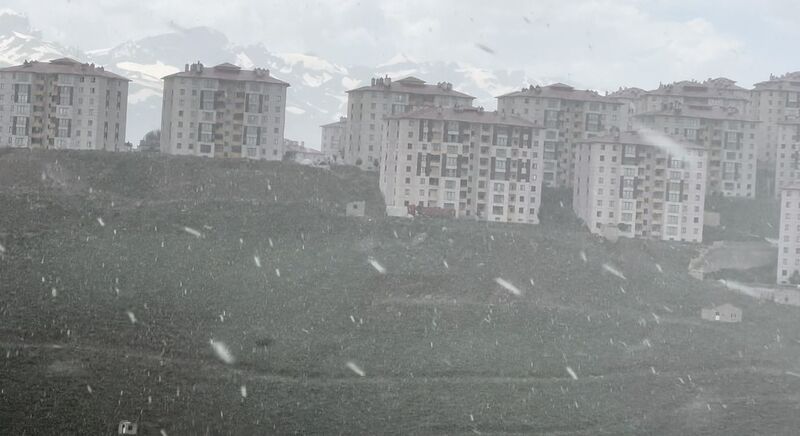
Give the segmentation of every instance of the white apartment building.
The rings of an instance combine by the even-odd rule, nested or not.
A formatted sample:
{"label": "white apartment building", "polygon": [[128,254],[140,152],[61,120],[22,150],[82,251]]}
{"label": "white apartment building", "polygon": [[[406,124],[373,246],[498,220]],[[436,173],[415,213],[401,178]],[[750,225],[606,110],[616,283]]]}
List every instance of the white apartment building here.
{"label": "white apartment building", "polygon": [[537,224],[541,199],[543,130],[520,117],[494,112],[486,112],[481,108],[440,108],[429,107],[389,116],[386,121],[386,133],[380,171],[380,189],[384,196],[388,215],[405,216],[408,205],[454,209],[457,217],[469,217],[487,221]]}
{"label": "white apartment building", "polygon": [[752,112],[756,119],[761,121],[760,127],[763,132],[763,146],[759,151],[758,161],[773,163],[776,159],[776,153],[780,140],[778,123],[790,119],[800,117],[800,71],[778,76],[771,76],[769,80],[755,84],[751,92]]}
{"label": "white apartment building", "polygon": [[558,83],[546,86],[530,86],[521,90],[497,97],[498,101],[498,111],[505,114],[519,116],[530,121],[544,129],[544,185],[558,187],[572,186],[576,147],[578,143],[588,138],[606,133],[613,129],[622,130],[627,124],[627,108],[618,100],[600,95],[595,91],[577,90],[565,84]]}
{"label": "white apartment building", "polygon": [[680,81],[668,84],[662,84],[656,89],[647,92],[641,96],[637,109],[637,113],[652,112],[672,108],[677,104],[683,106],[701,106],[726,108],[734,108],[740,113],[749,113],[750,91],[737,85],[735,81],[722,77],[712,79],[708,79],[702,82],[691,80]]}
{"label": "white apartment building", "polygon": [[800,117],[797,118],[788,118],[783,121],[777,122],[777,136],[778,146],[776,152],[775,177],[775,188],[780,196],[783,188],[796,182],[800,181]]}
{"label": "white apartment building", "polygon": [[340,117],[339,121],[327,124],[321,126],[321,152],[325,155],[326,159],[332,162],[343,162],[345,137],[347,122],[347,117]]}
{"label": "white apartment building", "polygon": [[793,276],[800,273],[800,183],[796,182],[782,187],[780,196],[781,210],[778,249],[777,284],[788,284],[794,281],[800,285],[800,276]]}
{"label": "white apartment building", "polygon": [[53,149],[126,151],[125,142],[128,88],[129,80],[94,64],[82,63],[66,57],[46,62],[28,61],[20,65],[0,69],[0,147],[17,147]]}
{"label": "white apartment building", "polygon": [[635,118],[641,126],[680,140],[699,146],[708,152],[708,173],[707,182],[709,194],[718,194],[737,197],[754,197],[756,192],[756,166],[758,139],[758,122],[748,115],[735,108],[724,108],[716,106],[689,106],[674,103],[670,108],[638,114]]}
{"label": "white apartment building", "polygon": [[394,81],[388,77],[373,78],[370,85],[347,91],[348,95],[348,106],[344,162],[368,170],[378,170],[381,153],[381,142],[384,135],[384,117],[404,113],[426,106],[441,107],[471,107],[474,97],[453,89],[452,83],[442,82],[432,85],[415,77],[409,77]]}
{"label": "white apartment building", "polygon": [[590,139],[578,145],[575,179],[573,190],[573,209],[577,216],[582,219],[592,233],[603,234],[609,227],[617,230],[619,235],[626,237],[676,241],[701,242],[703,237],[703,217],[706,187],[707,153],[702,147],[686,143],[679,144],[683,151],[679,154],[671,154],[653,145],[647,137],[636,132],[623,132]]}
{"label": "white apartment building", "polygon": [[184,71],[164,77],[161,137],[161,151],[167,154],[273,160],[282,160],[284,153],[284,135],[287,83],[273,77],[267,69],[244,70],[237,66],[227,63],[208,68],[199,63],[187,64]]}
{"label": "white apartment building", "polygon": [[634,117],[639,109],[640,103],[647,91],[640,88],[632,87],[628,88],[621,88],[607,96],[623,103],[624,107],[621,113],[625,118],[622,128],[622,131],[628,131],[635,130],[634,121]]}

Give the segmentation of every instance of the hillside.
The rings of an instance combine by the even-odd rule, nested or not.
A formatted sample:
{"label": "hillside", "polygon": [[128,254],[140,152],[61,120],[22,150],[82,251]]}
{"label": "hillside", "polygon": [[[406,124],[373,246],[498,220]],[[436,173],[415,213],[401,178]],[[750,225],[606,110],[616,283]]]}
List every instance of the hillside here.
{"label": "hillside", "polygon": [[[696,248],[686,245],[638,241],[602,242],[576,228],[549,220],[536,227],[440,220],[404,220],[383,217],[375,177],[355,170],[328,171],[286,164],[133,155],[5,151],[0,154],[0,337],[6,358],[1,361],[0,427],[10,434],[53,433],[110,434],[122,418],[140,422],[143,434],[308,434],[531,434],[536,433],[607,434],[790,433],[795,428],[800,350],[796,308],[759,303],[688,276],[685,269]],[[729,301],[744,309],[744,323],[727,325],[700,322],[699,308]],[[370,219],[343,218],[345,201],[367,199]],[[223,363],[209,341],[226,344],[234,361]],[[496,277],[513,284],[520,296],[497,283]]]}

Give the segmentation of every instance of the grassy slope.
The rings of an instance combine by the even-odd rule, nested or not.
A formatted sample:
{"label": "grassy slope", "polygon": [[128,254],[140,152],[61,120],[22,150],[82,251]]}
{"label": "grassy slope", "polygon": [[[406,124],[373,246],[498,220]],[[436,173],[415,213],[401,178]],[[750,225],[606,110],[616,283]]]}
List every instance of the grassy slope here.
{"label": "grassy slope", "polygon": [[[689,278],[685,272],[693,247],[640,241],[600,242],[559,219],[534,227],[431,220],[411,221],[379,218],[379,201],[370,177],[354,171],[334,174],[302,167],[254,163],[240,168],[224,162],[97,154],[4,154],[0,154],[0,175],[19,170],[17,187],[1,179],[0,241],[8,251],[0,260],[0,339],[8,357],[1,362],[0,426],[12,434],[56,428],[87,434],[107,433],[121,419],[138,419],[149,435],[163,428],[170,434],[331,433],[515,433],[560,432],[589,434],[718,432],[777,433],[794,425],[799,380],[783,373],[797,370],[796,312],[786,307],[762,305]],[[699,307],[726,301],[744,307],[744,323],[726,326],[698,322]],[[346,219],[336,214],[346,201],[363,198],[372,203],[375,220]],[[238,361],[225,366],[213,356],[208,340],[224,340]],[[502,276],[525,292],[513,297],[493,281]],[[602,263],[615,264],[627,277],[626,281],[603,272]],[[367,373],[360,378],[344,366],[352,360]],[[368,265],[372,256],[388,269],[383,276]],[[203,231],[201,240],[181,230],[184,225]],[[548,218],[563,214],[548,201]],[[580,378],[572,381],[564,367],[572,367]],[[247,385],[247,399],[240,395],[240,385]]]}

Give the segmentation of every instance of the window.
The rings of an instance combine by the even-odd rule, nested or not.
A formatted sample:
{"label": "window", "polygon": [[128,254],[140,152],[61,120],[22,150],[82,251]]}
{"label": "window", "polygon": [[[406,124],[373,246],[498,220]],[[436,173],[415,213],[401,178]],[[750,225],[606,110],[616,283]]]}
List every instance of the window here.
{"label": "window", "polygon": [[57,137],[62,138],[66,138],[70,137],[71,129],[71,119],[57,118]]}
{"label": "window", "polygon": [[73,103],[73,86],[58,86],[58,93],[59,105],[66,106],[71,106]]}
{"label": "window", "polygon": [[214,142],[213,135],[213,123],[198,123],[198,142],[204,142],[209,143]]}
{"label": "window", "polygon": [[214,110],[214,92],[209,90],[202,90],[201,93],[200,110]]}
{"label": "window", "polygon": [[28,123],[29,117],[14,116],[12,119],[12,131],[14,135],[19,136],[27,136],[28,132]]}

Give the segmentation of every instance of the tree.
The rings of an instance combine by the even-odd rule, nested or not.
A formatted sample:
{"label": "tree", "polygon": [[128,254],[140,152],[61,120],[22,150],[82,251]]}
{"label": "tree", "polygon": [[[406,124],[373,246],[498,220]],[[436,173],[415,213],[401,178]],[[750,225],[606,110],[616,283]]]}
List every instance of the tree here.
{"label": "tree", "polygon": [[140,140],[138,150],[141,152],[160,152],[160,139],[161,133],[160,129],[155,129],[147,132],[142,140]]}

